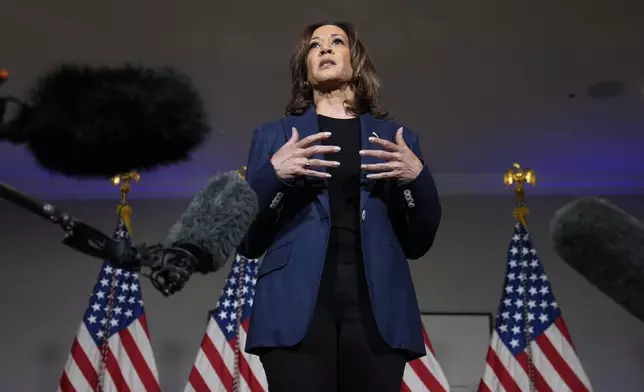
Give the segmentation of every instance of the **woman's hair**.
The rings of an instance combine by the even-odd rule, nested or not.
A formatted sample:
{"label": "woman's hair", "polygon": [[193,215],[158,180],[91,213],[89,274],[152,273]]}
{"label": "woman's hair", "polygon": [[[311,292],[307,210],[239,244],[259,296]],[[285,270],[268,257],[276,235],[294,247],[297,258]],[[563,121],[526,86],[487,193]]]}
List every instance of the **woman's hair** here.
{"label": "woman's hair", "polygon": [[311,36],[317,28],[327,25],[333,25],[342,29],[347,35],[349,43],[351,62],[354,74],[351,84],[355,97],[355,102],[348,103],[348,110],[356,116],[366,112],[378,118],[385,118],[389,116],[388,112],[377,105],[380,94],[380,82],[372,61],[358,35],[356,28],[351,23],[343,22],[318,22],[305,27],[299,41],[292,54],[290,64],[292,85],[290,98],[285,110],[286,115],[302,115],[309,106],[313,104],[313,90],[308,82],[307,61]]}

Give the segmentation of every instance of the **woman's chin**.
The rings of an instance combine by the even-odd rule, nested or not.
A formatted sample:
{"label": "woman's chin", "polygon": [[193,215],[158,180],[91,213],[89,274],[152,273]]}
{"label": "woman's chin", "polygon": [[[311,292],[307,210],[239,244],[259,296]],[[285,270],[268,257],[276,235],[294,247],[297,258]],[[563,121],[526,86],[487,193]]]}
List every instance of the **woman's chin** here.
{"label": "woman's chin", "polygon": [[315,89],[322,92],[327,91],[331,91],[340,89],[345,86],[350,82],[344,79],[338,75],[336,76],[331,76],[323,78],[317,79],[314,85]]}

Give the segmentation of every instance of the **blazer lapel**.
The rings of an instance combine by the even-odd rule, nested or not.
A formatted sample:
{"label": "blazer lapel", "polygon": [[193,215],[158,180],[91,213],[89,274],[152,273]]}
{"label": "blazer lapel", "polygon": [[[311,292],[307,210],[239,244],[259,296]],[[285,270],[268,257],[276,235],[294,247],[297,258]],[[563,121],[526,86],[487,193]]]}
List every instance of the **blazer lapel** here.
{"label": "blazer lapel", "polygon": [[[291,116],[286,118],[284,130],[287,141],[292,137],[292,128],[296,127],[300,140],[319,132],[319,127],[317,114],[314,106],[312,104],[303,115],[297,116]],[[329,201],[328,196],[326,179],[308,177],[305,181],[305,186],[315,189],[320,189],[321,191],[316,193],[324,209],[322,216],[327,218],[330,213]],[[324,154],[315,154],[310,159],[324,159]],[[322,172],[326,172],[326,168],[315,168],[315,170]],[[322,142],[317,142],[311,145],[320,145]]]}
{"label": "blazer lapel", "polygon": [[[373,136],[382,137],[381,135],[378,135],[376,131],[381,122],[384,121],[375,118],[369,114],[364,114],[360,116],[361,122],[361,150],[383,150],[384,148],[377,144],[370,142],[369,138]],[[360,210],[362,210],[367,199],[373,190],[377,180],[367,178],[367,175],[373,172],[362,170],[361,171],[360,181],[361,185]],[[377,158],[370,156],[361,156],[361,164],[371,164],[383,162],[380,158]]]}
{"label": "blazer lapel", "polygon": [[298,132],[300,140],[319,132],[319,127],[317,119],[317,115],[314,106],[310,106],[301,116],[292,116],[286,117],[284,121],[285,125],[283,130],[288,141],[292,135],[292,128],[295,127]]}

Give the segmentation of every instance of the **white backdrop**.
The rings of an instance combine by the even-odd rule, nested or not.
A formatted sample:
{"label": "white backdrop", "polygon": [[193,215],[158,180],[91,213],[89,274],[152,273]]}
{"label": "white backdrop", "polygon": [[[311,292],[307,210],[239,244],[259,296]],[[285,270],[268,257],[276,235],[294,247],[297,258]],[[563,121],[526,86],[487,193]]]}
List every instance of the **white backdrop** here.
{"label": "white backdrop", "polygon": [[483,313],[422,313],[422,319],[436,356],[450,385],[451,392],[476,392],[480,380],[482,376],[487,352],[490,343],[492,314]]}

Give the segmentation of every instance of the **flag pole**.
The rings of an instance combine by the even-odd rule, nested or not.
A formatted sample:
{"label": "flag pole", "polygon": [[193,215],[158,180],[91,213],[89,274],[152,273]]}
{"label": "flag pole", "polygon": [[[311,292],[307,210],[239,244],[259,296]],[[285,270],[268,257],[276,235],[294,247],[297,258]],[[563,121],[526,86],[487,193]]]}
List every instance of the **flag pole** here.
{"label": "flag pole", "polygon": [[[239,364],[241,352],[240,347],[240,332],[243,327],[242,324],[243,306],[238,306],[236,314],[237,320],[237,326],[235,344],[233,349],[234,351],[234,362],[233,381],[232,392],[236,392],[239,391],[239,385],[240,371]],[[239,266],[239,274],[238,281],[240,282],[244,280],[245,264],[241,259],[238,268]],[[243,167],[237,171],[240,177],[245,180],[246,178],[246,174],[247,166],[241,166]],[[238,288],[236,298],[239,304],[243,299],[243,293],[240,287]]]}
{"label": "flag pole", "polygon": [[[140,180],[140,175],[137,171],[132,171],[127,173],[116,175],[111,180],[114,186],[120,186],[121,198],[117,207],[117,213],[119,220],[123,219],[124,224],[129,233],[131,233],[131,218],[132,210],[128,203],[127,198],[131,188],[131,181],[134,180],[137,184]],[[112,274],[111,278],[109,294],[108,295],[106,316],[107,322],[105,323],[103,333],[104,339],[101,346],[101,358],[97,388],[98,392],[102,392],[103,388],[109,345],[109,334],[114,304],[114,300],[117,283],[117,274]]]}
{"label": "flag pole", "polygon": [[[536,176],[533,170],[528,168],[522,169],[518,163],[513,163],[512,167],[506,170],[504,177],[504,183],[506,186],[515,185],[515,191],[517,202],[515,209],[513,211],[513,215],[518,221],[527,235],[527,216],[530,210],[525,205],[525,193],[524,184],[528,183],[535,186],[536,182]],[[528,304],[529,302],[529,291],[527,286],[528,282],[527,274],[523,271],[527,269],[527,265],[521,265],[521,282],[523,290],[523,316],[525,324],[524,327],[524,337],[526,341],[526,345],[528,361],[528,368],[529,388],[530,392],[535,392],[535,368],[533,360],[532,346],[532,334],[528,326],[529,312]]]}

